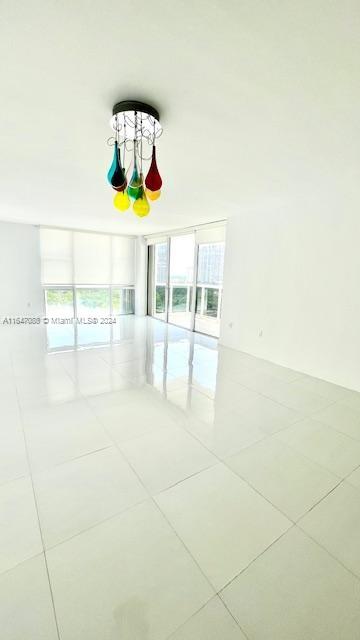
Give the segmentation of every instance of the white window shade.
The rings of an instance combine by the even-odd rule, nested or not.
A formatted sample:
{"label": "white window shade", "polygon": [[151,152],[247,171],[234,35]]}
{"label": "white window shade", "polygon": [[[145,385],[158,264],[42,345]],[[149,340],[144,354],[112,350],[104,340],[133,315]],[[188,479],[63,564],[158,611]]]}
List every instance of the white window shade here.
{"label": "white window shade", "polygon": [[205,224],[198,227],[192,227],[185,229],[169,231],[164,235],[152,235],[146,237],[146,242],[148,246],[161,243],[166,242],[169,236],[173,238],[182,235],[187,235],[194,232],[197,244],[206,243],[225,242],[226,226],[225,222],[220,222]]}
{"label": "white window shade", "polygon": [[226,229],[225,225],[215,226],[216,225],[207,227],[201,229],[197,229],[195,233],[196,241],[198,244],[205,243],[210,243],[225,242],[225,235]]}
{"label": "white window shade", "polygon": [[72,284],[73,280],[72,240],[72,232],[67,230],[47,229],[41,229],[40,235],[41,249],[41,271],[42,283],[47,284]]}
{"label": "white window shade", "polygon": [[134,284],[135,280],[135,244],[134,239],[116,236],[112,236],[112,283],[122,285]]}
{"label": "white window shade", "polygon": [[86,232],[42,228],[40,232],[41,244],[42,283],[48,285],[109,285],[113,284],[122,285],[135,285],[135,238]]}
{"label": "white window shade", "polygon": [[111,284],[111,237],[107,235],[81,232],[74,232],[74,284]]}
{"label": "white window shade", "polygon": [[161,244],[167,242],[167,236],[150,236],[152,237],[147,237],[146,240],[147,245],[150,246],[157,244]]}

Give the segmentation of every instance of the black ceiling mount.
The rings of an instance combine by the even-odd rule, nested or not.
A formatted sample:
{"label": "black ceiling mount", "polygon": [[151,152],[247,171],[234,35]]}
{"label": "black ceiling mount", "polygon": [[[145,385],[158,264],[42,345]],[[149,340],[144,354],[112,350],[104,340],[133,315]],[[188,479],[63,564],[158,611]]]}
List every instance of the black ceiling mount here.
{"label": "black ceiling mount", "polygon": [[130,111],[146,113],[154,118],[160,123],[160,119],[159,112],[152,106],[147,104],[140,101],[132,100],[127,100],[116,103],[113,108],[113,115],[124,112]]}

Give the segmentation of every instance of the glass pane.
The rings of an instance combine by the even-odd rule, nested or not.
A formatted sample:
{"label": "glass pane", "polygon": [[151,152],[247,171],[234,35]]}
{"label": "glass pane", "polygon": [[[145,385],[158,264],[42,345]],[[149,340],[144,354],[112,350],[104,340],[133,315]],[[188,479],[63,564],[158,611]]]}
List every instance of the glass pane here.
{"label": "glass pane", "polygon": [[110,317],[110,291],[109,287],[99,288],[87,288],[76,288],[76,298],[77,316],[78,322],[77,326],[78,332],[78,343],[82,345],[105,343],[110,342],[111,330],[111,324],[108,324],[103,320]]}
{"label": "glass pane", "polygon": [[206,316],[217,317],[218,311],[218,307],[219,293],[217,289],[207,288],[205,290],[206,297],[205,298],[206,301],[205,306],[205,310],[204,312]]}
{"label": "glass pane", "polygon": [[200,314],[201,312],[202,294],[202,287],[197,287],[196,290],[196,314]]}
{"label": "glass pane", "polygon": [[74,347],[75,341],[73,289],[45,289],[46,315],[49,319],[49,323],[46,327],[47,339],[47,345],[49,350],[59,350]]}
{"label": "glass pane", "polygon": [[172,312],[181,312],[188,311],[188,289],[184,287],[172,287]]}
{"label": "glass pane", "polygon": [[158,286],[157,284],[156,288],[155,297],[155,308],[156,314],[161,314],[165,312],[165,286]]}
{"label": "glass pane", "polygon": [[135,293],[134,289],[128,288],[124,289],[123,290],[123,295],[122,300],[121,313],[126,315],[130,314],[134,314],[135,310]]}
{"label": "glass pane", "polygon": [[46,311],[46,315],[50,318],[74,318],[73,291],[72,289],[45,289]]}
{"label": "glass pane", "polygon": [[195,330],[213,336],[218,337],[220,332],[221,298],[223,279],[225,244],[224,242],[215,242],[213,243],[205,243],[199,245],[198,255],[197,282],[198,286],[195,322]]}
{"label": "glass pane", "polygon": [[222,285],[223,281],[224,259],[225,243],[204,244],[199,244],[197,281],[198,284],[209,284]]}
{"label": "glass pane", "polygon": [[152,313],[154,317],[164,320],[166,320],[166,310],[167,300],[166,291],[168,275],[168,245],[166,242],[153,245],[153,267],[154,271],[153,276],[153,288]]}
{"label": "glass pane", "polygon": [[169,322],[185,328],[191,329],[191,305],[194,271],[194,251],[195,241],[194,234],[171,237],[170,252],[170,291]]}
{"label": "glass pane", "polygon": [[134,289],[128,288],[112,288],[112,307],[113,315],[126,315],[134,313]]}

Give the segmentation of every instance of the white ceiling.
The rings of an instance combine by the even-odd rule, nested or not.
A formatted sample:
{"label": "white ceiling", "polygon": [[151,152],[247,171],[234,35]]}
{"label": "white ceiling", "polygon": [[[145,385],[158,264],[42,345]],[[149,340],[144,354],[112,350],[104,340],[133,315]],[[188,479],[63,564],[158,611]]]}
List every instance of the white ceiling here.
{"label": "white ceiling", "polygon": [[[359,197],[359,128],[360,84],[359,59],[360,5],[358,0],[192,0],[142,0],[125,2],[117,0],[2,0],[0,44],[1,73],[0,219],[126,233],[148,233],[220,219],[251,209],[256,216],[300,202],[322,207]],[[162,199],[153,205],[148,219],[138,219],[129,211],[121,215],[112,206],[112,192],[105,179],[112,152],[105,143],[111,132],[108,124],[114,102],[128,98],[143,99],[160,108],[164,133],[158,144],[158,164],[164,180]]]}

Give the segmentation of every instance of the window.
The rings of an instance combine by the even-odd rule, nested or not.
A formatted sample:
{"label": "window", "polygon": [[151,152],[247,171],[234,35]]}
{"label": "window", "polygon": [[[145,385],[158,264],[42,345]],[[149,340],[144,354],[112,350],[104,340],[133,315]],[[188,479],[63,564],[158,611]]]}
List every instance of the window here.
{"label": "window", "polygon": [[112,315],[126,315],[134,313],[135,293],[134,289],[130,288],[112,288]]}
{"label": "window", "polygon": [[134,313],[135,295],[134,291],[135,277],[135,238],[68,230],[41,228],[40,232],[41,246],[41,270],[46,306],[46,315],[55,320],[48,325],[48,334],[49,345],[57,346],[57,337],[62,335],[64,323],[59,323],[60,319],[76,319],[77,323],[72,323],[75,330],[72,340],[79,344],[109,341],[109,335],[114,333],[113,326],[100,321],[91,323],[91,319],[110,318]]}
{"label": "window", "polygon": [[217,317],[218,313],[219,295],[219,290],[211,288],[205,288],[205,308],[204,313],[206,316]]}
{"label": "window", "polygon": [[172,287],[172,312],[184,312],[188,311],[188,288],[184,287]]}
{"label": "window", "polygon": [[219,336],[220,328],[221,304],[225,246],[225,242],[208,242],[199,244],[198,251],[197,284],[197,296],[195,322],[195,330],[215,336]]}
{"label": "window", "polygon": [[225,243],[225,225],[217,225],[203,228],[191,232],[187,231],[169,237],[149,238],[149,313],[155,317],[169,322],[175,325],[218,337],[220,329]]}
{"label": "window", "polygon": [[74,318],[74,296],[73,289],[70,288],[66,289],[59,289],[55,288],[46,290],[45,295],[45,305],[47,318]]}
{"label": "window", "polygon": [[165,286],[162,286],[156,285],[155,294],[155,308],[156,314],[163,314],[165,311],[165,299],[166,291]]}

